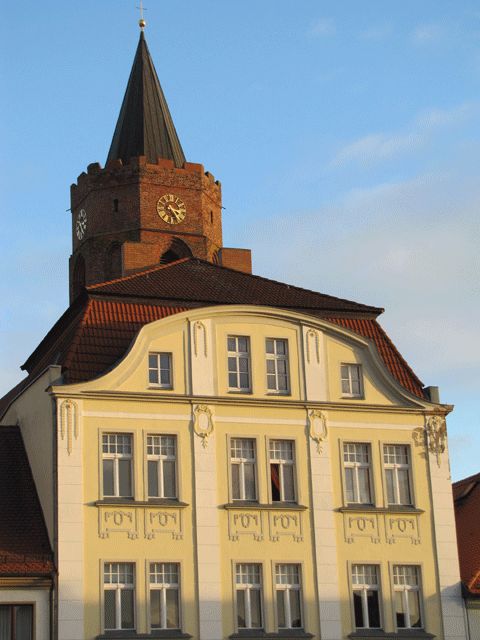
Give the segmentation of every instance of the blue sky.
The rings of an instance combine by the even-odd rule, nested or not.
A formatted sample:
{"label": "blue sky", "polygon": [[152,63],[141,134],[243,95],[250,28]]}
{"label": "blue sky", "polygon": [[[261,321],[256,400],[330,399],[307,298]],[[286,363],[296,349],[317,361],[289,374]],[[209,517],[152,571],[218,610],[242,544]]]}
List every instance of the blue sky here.
{"label": "blue sky", "polygon": [[[439,385],[442,400],[457,406],[448,420],[453,478],[457,479],[479,471],[480,423],[476,407],[480,394],[480,257],[480,9],[476,1],[419,0],[396,3],[369,1],[214,0],[173,2],[146,1],[147,39],[188,160],[203,163],[223,184],[225,245],[252,247],[255,273],[386,308],[380,322],[425,384]],[[22,377],[19,367],[68,304],[68,259],[70,248],[69,186],[90,162],[105,160],[138,41],[136,0],[86,0],[64,3],[26,0],[2,6],[1,45],[2,62],[1,139],[1,278],[0,393],[5,392]]]}

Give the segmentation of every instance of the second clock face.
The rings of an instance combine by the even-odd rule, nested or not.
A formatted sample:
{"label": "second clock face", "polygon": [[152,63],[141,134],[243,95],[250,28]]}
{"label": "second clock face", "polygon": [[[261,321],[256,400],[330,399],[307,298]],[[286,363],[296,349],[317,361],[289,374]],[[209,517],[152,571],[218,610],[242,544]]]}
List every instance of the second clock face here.
{"label": "second clock face", "polygon": [[186,218],[186,205],[180,198],[172,194],[166,194],[159,199],[157,203],[157,212],[162,219],[169,224],[179,224]]}

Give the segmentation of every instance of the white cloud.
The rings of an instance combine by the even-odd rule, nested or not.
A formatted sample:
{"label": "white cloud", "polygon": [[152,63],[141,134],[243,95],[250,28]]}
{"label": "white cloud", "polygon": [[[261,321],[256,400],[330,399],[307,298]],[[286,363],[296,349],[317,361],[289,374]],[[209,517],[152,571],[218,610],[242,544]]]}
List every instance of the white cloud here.
{"label": "white cloud", "polygon": [[365,40],[378,41],[384,40],[390,37],[392,33],[392,25],[387,24],[381,25],[373,26],[360,32],[360,37]]}
{"label": "white cloud", "polygon": [[443,37],[445,32],[443,27],[437,24],[427,24],[425,25],[420,25],[415,28],[412,33],[412,39],[415,44],[420,45],[430,44],[439,41]]}
{"label": "white cloud", "polygon": [[316,21],[311,27],[309,32],[312,36],[316,37],[333,36],[336,32],[336,27],[333,19],[329,18],[321,18]]}

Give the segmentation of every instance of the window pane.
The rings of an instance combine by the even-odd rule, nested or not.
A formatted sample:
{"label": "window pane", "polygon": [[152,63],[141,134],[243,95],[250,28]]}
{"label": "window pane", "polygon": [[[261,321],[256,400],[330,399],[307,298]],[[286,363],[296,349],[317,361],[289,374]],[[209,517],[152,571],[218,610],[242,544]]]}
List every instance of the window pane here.
{"label": "window pane", "polygon": [[158,365],[157,363],[158,363],[157,355],[155,354],[149,354],[149,358],[148,360],[149,364],[149,368],[154,369],[156,369]]}
{"label": "window pane", "polygon": [[32,626],[33,628],[32,619],[32,606],[19,606],[14,608],[16,613],[15,618],[16,618],[15,627],[15,640],[32,640]]}
{"label": "window pane", "polygon": [[234,352],[235,350],[236,352],[236,339],[233,337],[228,337],[227,343],[228,345],[228,351]]}
{"label": "window pane", "polygon": [[290,602],[291,620],[291,624],[292,628],[302,627],[301,615],[300,600],[300,590],[290,590]]}
{"label": "window pane", "polygon": [[148,497],[159,497],[158,476],[158,465],[157,461],[149,460],[148,463]]}
{"label": "window pane", "polygon": [[244,353],[248,352],[248,338],[246,337],[238,337],[238,351]]}
{"label": "window pane", "polygon": [[150,369],[149,372],[149,383],[154,384],[158,384],[159,381],[158,376],[158,370],[156,369]]}
{"label": "window pane", "polygon": [[422,627],[422,623],[421,619],[419,601],[419,591],[407,591],[408,598],[410,621],[410,627]]}
{"label": "window pane", "polygon": [[240,477],[239,479],[240,465],[238,464],[232,464],[232,495],[233,499],[241,499],[240,486]]}
{"label": "window pane", "polygon": [[0,606],[0,640],[10,640],[12,631],[11,630],[11,610],[10,606]]}
{"label": "window pane", "polygon": [[293,465],[289,464],[287,465],[283,465],[283,483],[284,501],[295,501],[294,480],[294,472]]}
{"label": "window pane", "polygon": [[132,496],[131,473],[131,464],[129,459],[118,459],[119,469],[119,496],[130,497]]}
{"label": "window pane", "polygon": [[275,372],[275,362],[276,361],[268,359],[266,363],[267,365],[267,373],[270,374],[274,374]]}
{"label": "window pane", "polygon": [[178,591],[175,589],[167,589],[166,593],[167,611],[167,628],[179,629],[179,618],[178,595]]}
{"label": "window pane", "polygon": [[285,607],[284,603],[285,591],[281,590],[282,591],[277,591],[277,606],[278,626],[283,629],[286,625],[285,614]]}
{"label": "window pane", "polygon": [[245,590],[237,590],[237,624],[239,628],[246,628],[245,613]]}
{"label": "window pane", "polygon": [[103,460],[103,496],[114,496],[114,470],[113,472],[114,464],[114,460]]}
{"label": "window pane", "polygon": [[267,388],[270,390],[277,390],[277,385],[275,375],[269,375],[271,374],[267,375]]}
{"label": "window pane", "polygon": [[245,499],[250,500],[256,500],[255,475],[255,470],[253,464],[244,464],[245,489]]}
{"label": "window pane", "polygon": [[160,605],[161,597],[161,591],[157,589],[152,589],[150,592],[150,610],[151,628],[161,628],[161,603]]}
{"label": "window pane", "polygon": [[345,473],[346,495],[347,502],[355,502],[354,485],[354,470],[351,468],[345,468]]}
{"label": "window pane", "polygon": [[116,620],[115,609],[115,590],[105,590],[104,607],[104,619],[105,629],[115,629],[116,625],[115,618]]}
{"label": "window pane", "polygon": [[164,370],[170,371],[171,367],[171,361],[170,354],[164,353],[165,354],[160,354],[160,368]]}
{"label": "window pane", "polygon": [[121,629],[134,629],[134,591],[131,589],[123,589],[121,592]]}
{"label": "window pane", "polygon": [[364,628],[364,620],[362,604],[361,591],[354,591],[353,595],[353,599],[355,616],[355,626],[358,628]]}
{"label": "window pane", "polygon": [[276,347],[276,351],[277,355],[285,355],[286,351],[286,342],[283,340],[277,340],[275,341]]}
{"label": "window pane", "polygon": [[396,619],[396,623],[398,628],[405,628],[406,624],[406,619],[404,607],[403,596],[403,591],[395,591],[395,601]]}
{"label": "window pane", "polygon": [[398,469],[399,495],[400,500],[400,504],[409,505],[411,502],[410,492],[409,485],[409,478],[408,469]]}
{"label": "window pane", "polygon": [[267,339],[266,342],[266,352],[270,354],[273,354],[274,352],[274,344],[273,340],[269,339]]}
{"label": "window pane", "polygon": [[347,379],[342,379],[342,393],[345,394],[349,394],[350,392],[350,387],[349,380]]}
{"label": "window pane", "polygon": [[360,490],[359,502],[364,503],[370,503],[371,501],[370,493],[369,472],[368,468],[358,468],[359,492]]}
{"label": "window pane", "polygon": [[378,591],[367,591],[367,602],[369,622],[369,628],[380,628],[380,615],[379,608]]}
{"label": "window pane", "polygon": [[229,373],[229,387],[232,388],[236,388],[237,386],[237,374],[235,373]]}
{"label": "window pane", "polygon": [[160,380],[161,384],[166,386],[170,386],[171,382],[170,375],[170,370],[166,370],[162,369],[160,373]]}
{"label": "window pane", "polygon": [[281,501],[280,489],[279,468],[279,464],[273,463],[270,465],[271,473],[271,485],[272,501]]}
{"label": "window pane", "polygon": [[237,370],[237,361],[235,357],[229,357],[228,360],[228,368],[229,372],[236,372]]}
{"label": "window pane", "polygon": [[393,469],[386,469],[385,472],[386,475],[387,493],[388,504],[395,504],[396,500],[395,498]]}
{"label": "window pane", "polygon": [[287,391],[288,389],[288,380],[286,374],[283,374],[278,376],[278,390],[281,391]]}
{"label": "window pane", "polygon": [[243,373],[248,373],[248,368],[249,370],[248,363],[248,359],[246,358],[239,358],[239,371]]}
{"label": "window pane", "polygon": [[172,498],[176,497],[175,467],[175,461],[171,460],[167,460],[163,462],[164,482],[164,498]]}
{"label": "window pane", "polygon": [[259,589],[252,589],[250,592],[251,619],[251,626],[254,628],[259,628],[262,626],[261,617],[260,591]]}
{"label": "window pane", "polygon": [[249,389],[249,375],[246,373],[241,373],[240,376],[240,385],[239,385],[241,389]]}

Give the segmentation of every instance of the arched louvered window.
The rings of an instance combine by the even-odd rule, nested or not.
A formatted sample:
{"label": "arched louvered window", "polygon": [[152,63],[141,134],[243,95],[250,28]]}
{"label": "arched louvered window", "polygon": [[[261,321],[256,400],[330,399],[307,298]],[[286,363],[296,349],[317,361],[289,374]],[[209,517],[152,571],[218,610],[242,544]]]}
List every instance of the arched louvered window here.
{"label": "arched louvered window", "polygon": [[170,246],[166,252],[164,252],[160,258],[160,264],[166,264],[183,258],[192,256],[192,252],[186,243],[178,238],[174,238]]}
{"label": "arched louvered window", "polygon": [[106,255],[105,262],[105,280],[111,280],[122,276],[122,247],[120,243],[114,242],[109,248]]}

